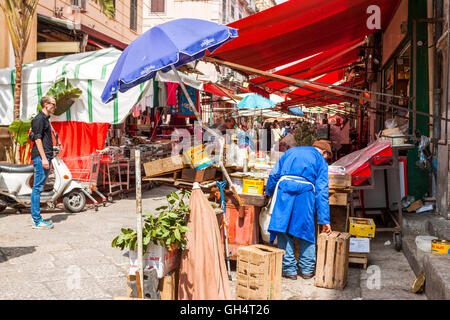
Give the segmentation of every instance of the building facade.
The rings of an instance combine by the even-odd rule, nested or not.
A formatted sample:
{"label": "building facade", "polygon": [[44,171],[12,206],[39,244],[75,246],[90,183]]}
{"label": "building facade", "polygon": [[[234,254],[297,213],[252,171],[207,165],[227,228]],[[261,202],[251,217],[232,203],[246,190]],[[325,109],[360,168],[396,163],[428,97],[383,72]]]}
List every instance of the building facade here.
{"label": "building facade", "polygon": [[257,12],[259,12],[267,9],[276,5],[276,2],[273,0],[255,0],[255,4]]}
{"label": "building facade", "polygon": [[[87,0],[40,0],[37,6],[36,15],[27,49],[25,63],[54,56],[100,49],[112,46],[123,49],[142,33],[142,0],[112,0],[115,7],[115,13],[114,18],[110,18],[101,12],[99,7],[95,2]],[[0,68],[13,67],[14,55],[10,46],[9,36],[7,32],[0,35]],[[3,12],[0,9],[0,27],[4,30],[8,30]]]}
{"label": "building facade", "polygon": [[204,1],[186,0],[144,0],[143,25],[144,31],[154,26],[170,20],[182,18],[194,18],[207,20],[222,24],[227,24],[253,14],[257,12],[255,4],[255,0],[208,0]]}
{"label": "building facade", "polygon": [[[182,18],[193,18],[206,20],[221,24],[227,24],[246,17],[257,12],[255,0],[208,0],[204,1],[186,0],[144,0],[143,9],[143,32],[156,25],[172,20]],[[222,68],[220,73],[210,64],[199,62],[196,67],[203,75],[197,77],[200,80],[223,83],[231,79],[238,80],[242,80],[238,74]]]}

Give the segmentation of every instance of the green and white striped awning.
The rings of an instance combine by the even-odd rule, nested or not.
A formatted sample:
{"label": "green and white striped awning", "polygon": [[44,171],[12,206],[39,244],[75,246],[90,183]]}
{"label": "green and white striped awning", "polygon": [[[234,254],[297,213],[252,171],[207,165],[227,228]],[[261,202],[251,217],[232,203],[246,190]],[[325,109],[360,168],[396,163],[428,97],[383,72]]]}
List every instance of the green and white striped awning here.
{"label": "green and white striped awning", "polygon": [[[123,122],[132,109],[143,97],[146,87],[152,85],[151,81],[131,89],[124,93],[120,93],[117,99],[107,104],[101,102],[101,93],[122,51],[113,48],[63,56],[41,60],[24,65],[22,73],[21,119],[27,119],[35,114],[38,103],[54,83],[62,79],[67,79],[73,86],[82,90],[83,94],[66,113],[58,117],[52,118],[52,121],[80,121],[90,123],[96,122],[117,124]],[[15,83],[15,69],[9,68],[0,70],[0,125],[9,125],[13,120],[13,102]],[[183,83],[202,91],[203,86],[201,82],[182,74]],[[169,72],[164,74],[158,73],[156,80],[166,82],[176,82],[175,76]]]}

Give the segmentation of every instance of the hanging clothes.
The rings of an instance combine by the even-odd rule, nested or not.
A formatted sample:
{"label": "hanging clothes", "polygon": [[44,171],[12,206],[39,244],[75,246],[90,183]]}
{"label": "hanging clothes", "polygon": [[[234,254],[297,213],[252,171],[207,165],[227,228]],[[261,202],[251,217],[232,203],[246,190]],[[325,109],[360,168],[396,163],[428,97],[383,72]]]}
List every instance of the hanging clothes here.
{"label": "hanging clothes", "polygon": [[167,90],[166,86],[164,82],[158,82],[159,94],[158,100],[159,102],[159,107],[163,107],[168,105],[167,102]]}
{"label": "hanging clothes", "polygon": [[138,118],[139,117],[141,112],[137,105],[136,104],[133,108],[133,110],[132,114],[134,118]]}
{"label": "hanging clothes", "polygon": [[167,105],[172,106],[177,105],[178,101],[177,100],[177,89],[179,85],[178,83],[168,82],[166,83],[167,91]]}
{"label": "hanging clothes", "polygon": [[153,106],[155,107],[159,107],[159,82],[155,80],[153,80]]}
{"label": "hanging clothes", "polygon": [[152,85],[151,83],[150,85],[145,98],[145,106],[148,108],[153,108],[154,106],[154,82],[153,80],[149,80],[152,81]]}

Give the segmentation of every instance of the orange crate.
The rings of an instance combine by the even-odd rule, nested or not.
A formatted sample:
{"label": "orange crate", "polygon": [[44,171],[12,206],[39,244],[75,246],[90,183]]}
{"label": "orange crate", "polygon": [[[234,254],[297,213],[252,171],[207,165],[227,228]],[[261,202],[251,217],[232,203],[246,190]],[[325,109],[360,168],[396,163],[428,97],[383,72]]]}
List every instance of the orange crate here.
{"label": "orange crate", "polygon": [[[259,225],[259,216],[260,208],[255,206],[245,206],[244,212],[245,214],[243,218],[239,218],[239,209],[232,204],[226,204],[226,220],[228,224],[227,230],[229,249],[234,257],[236,257],[239,246],[245,246],[259,243],[260,236]],[[222,240],[224,240],[223,233],[222,229]]]}

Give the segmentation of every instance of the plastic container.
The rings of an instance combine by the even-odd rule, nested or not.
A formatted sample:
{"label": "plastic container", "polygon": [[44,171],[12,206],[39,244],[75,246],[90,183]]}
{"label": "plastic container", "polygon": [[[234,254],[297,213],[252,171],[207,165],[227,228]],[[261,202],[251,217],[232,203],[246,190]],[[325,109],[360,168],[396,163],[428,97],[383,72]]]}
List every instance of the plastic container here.
{"label": "plastic container", "polygon": [[244,194],[255,195],[262,195],[264,192],[264,180],[262,179],[248,178],[244,178],[243,181],[243,187],[242,191]]}
{"label": "plastic container", "polygon": [[433,240],[432,241],[431,248],[431,252],[434,254],[450,254],[450,242],[449,240],[439,239],[435,239]]}
{"label": "plastic container", "polygon": [[189,149],[185,151],[184,155],[186,159],[191,165],[191,167],[195,169],[196,170],[200,170],[204,169],[213,164],[213,162],[209,157],[209,156],[205,150],[204,145],[202,144]]}
{"label": "plastic container", "polygon": [[439,238],[432,236],[416,236],[415,241],[416,244],[418,249],[424,252],[431,253],[432,240],[437,239]]}

